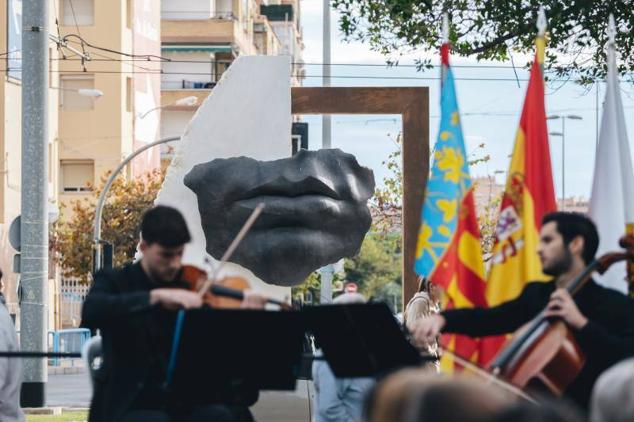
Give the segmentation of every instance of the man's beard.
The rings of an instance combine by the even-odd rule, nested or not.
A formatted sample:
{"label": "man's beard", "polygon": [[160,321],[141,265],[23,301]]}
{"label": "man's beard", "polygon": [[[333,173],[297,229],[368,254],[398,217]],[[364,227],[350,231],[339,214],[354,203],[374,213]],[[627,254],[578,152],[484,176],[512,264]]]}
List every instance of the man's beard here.
{"label": "man's beard", "polygon": [[543,268],[544,274],[556,277],[566,272],[571,268],[573,259],[572,253],[565,247],[561,255],[557,259],[553,261],[551,265]]}

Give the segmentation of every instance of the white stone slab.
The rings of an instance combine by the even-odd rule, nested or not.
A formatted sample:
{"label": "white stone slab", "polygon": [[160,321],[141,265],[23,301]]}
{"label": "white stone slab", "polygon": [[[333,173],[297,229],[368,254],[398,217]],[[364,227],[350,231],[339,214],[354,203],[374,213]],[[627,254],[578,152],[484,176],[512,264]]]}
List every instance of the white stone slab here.
{"label": "white stone slab", "polygon": [[[185,217],[192,236],[192,241],[186,248],[183,263],[201,265],[206,255],[205,248],[206,243],[198,209],[196,196],[183,182],[184,176],[197,164],[207,162],[217,158],[245,156],[261,160],[271,160],[289,157],[291,153],[290,135],[291,127],[290,58],[273,56],[243,56],[236,59],[224,74],[209,96],[199,108],[185,130],[156,201],[156,204],[168,205],[179,209]],[[287,299],[290,294],[290,288],[270,285],[258,279],[248,270],[236,264],[228,264],[222,273],[229,275],[241,275],[248,279],[254,289],[276,298]]]}

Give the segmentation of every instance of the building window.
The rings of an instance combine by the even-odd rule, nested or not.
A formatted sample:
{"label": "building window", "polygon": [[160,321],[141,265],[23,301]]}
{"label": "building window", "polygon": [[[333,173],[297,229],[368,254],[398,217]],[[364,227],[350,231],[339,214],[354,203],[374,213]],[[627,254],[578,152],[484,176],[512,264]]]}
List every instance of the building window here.
{"label": "building window", "polygon": [[62,0],[62,25],[67,26],[89,26],[94,25],[94,0]]}
{"label": "building window", "polygon": [[94,183],[94,160],[61,160],[60,175],[61,190],[63,193],[72,192],[87,192],[92,191],[92,187]]}
{"label": "building window", "polygon": [[81,111],[92,110],[94,107],[94,98],[86,96],[80,95],[79,90],[82,89],[94,89],[94,75],[60,75],[60,94],[59,96],[61,109],[65,111]]}
{"label": "building window", "polygon": [[133,108],[133,88],[132,77],[126,77],[126,111],[131,112]]}

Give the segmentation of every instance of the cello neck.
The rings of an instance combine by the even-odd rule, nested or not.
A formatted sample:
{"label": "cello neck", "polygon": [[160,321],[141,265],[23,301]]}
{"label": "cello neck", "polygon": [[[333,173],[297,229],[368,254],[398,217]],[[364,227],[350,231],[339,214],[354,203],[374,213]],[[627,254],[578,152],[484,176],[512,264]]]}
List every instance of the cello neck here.
{"label": "cello neck", "polygon": [[573,296],[588,282],[591,278],[592,273],[600,266],[600,261],[594,259],[586,268],[565,287],[568,292]]}

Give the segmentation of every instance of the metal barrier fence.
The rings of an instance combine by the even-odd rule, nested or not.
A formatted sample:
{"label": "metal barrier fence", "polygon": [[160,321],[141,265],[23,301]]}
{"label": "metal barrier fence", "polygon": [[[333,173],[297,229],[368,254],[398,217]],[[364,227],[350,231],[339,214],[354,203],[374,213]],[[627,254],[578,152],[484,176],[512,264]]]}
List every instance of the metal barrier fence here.
{"label": "metal barrier fence", "polygon": [[79,279],[75,278],[65,278],[61,280],[60,289],[60,303],[61,321],[62,327],[75,327],[78,325],[81,318],[81,309],[82,305],[90,286],[84,283],[81,283]]}
{"label": "metal barrier fence", "polygon": [[[89,329],[81,328],[75,329],[67,329],[56,331],[48,331],[48,347],[51,352],[66,352],[81,353],[84,343],[91,338],[91,333]],[[54,366],[59,366],[61,359],[67,359],[65,358],[54,358],[49,361]]]}

